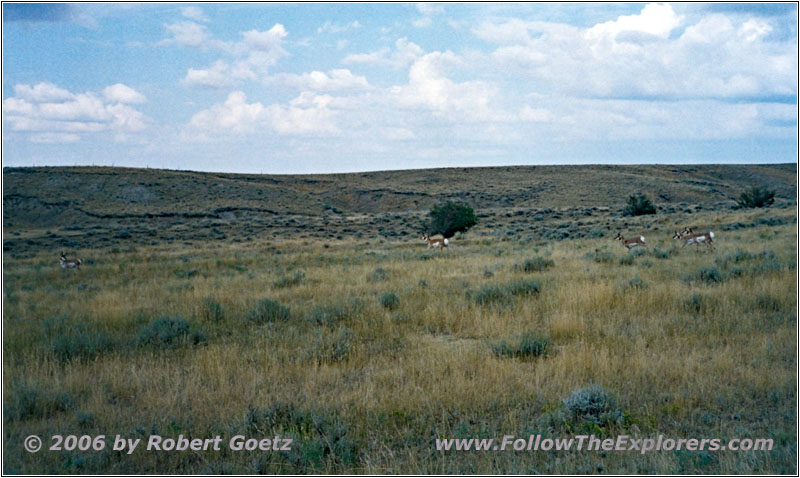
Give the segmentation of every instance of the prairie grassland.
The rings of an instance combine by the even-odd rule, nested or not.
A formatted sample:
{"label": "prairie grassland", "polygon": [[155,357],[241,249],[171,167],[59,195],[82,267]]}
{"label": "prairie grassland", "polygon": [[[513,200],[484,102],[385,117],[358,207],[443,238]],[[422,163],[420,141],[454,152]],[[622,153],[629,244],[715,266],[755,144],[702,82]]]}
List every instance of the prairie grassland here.
{"label": "prairie grassland", "polygon": [[[666,230],[636,230],[646,236],[650,248],[628,252],[610,237],[529,243],[462,236],[443,252],[427,250],[422,242],[306,241],[133,248],[125,252],[87,251],[81,272],[62,271],[50,254],[4,260],[4,473],[587,473],[796,474],[797,366],[796,215],[786,208],[783,223],[716,232],[716,251],[678,244]],[[533,432],[556,438],[578,435],[690,438],[772,438],[772,451],[546,452],[436,452],[435,439],[526,437]],[[294,436],[292,452],[149,452],[139,449],[130,456],[111,451],[25,453],[21,441],[29,435],[117,435],[146,439],[151,434],[197,438],[243,434],[253,437]],[[566,397],[594,383],[603,387],[616,405],[606,410],[614,419],[584,420],[565,404]],[[697,224],[752,223],[758,212],[697,213]]]}

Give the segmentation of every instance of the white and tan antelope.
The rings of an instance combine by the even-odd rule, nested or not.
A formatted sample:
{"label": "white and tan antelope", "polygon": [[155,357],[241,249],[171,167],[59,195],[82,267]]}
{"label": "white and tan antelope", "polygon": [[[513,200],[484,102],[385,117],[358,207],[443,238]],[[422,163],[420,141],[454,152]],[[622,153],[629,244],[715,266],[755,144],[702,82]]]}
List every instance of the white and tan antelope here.
{"label": "white and tan antelope", "polygon": [[697,244],[702,243],[706,245],[709,249],[713,250],[713,245],[714,233],[711,231],[700,233],[694,233],[692,229],[686,226],[684,230],[681,234],[682,238],[686,238],[687,242],[692,241],[691,243]]}
{"label": "white and tan antelope", "polygon": [[634,238],[630,239],[625,239],[623,235],[619,231],[615,239],[620,241],[623,245],[625,247],[630,250],[631,249],[638,246],[647,247],[644,236],[638,236]]}
{"label": "white and tan antelope", "polygon": [[437,248],[442,250],[449,245],[448,239],[443,237],[431,237],[427,234],[423,234],[422,238],[427,244],[427,249],[433,248]]}
{"label": "white and tan antelope", "polygon": [[683,243],[681,247],[685,247],[686,245],[695,244],[694,238],[688,236],[681,233],[676,230],[674,233],[672,238],[676,240],[681,240]]}
{"label": "white and tan antelope", "polygon": [[60,258],[60,264],[63,269],[74,269],[79,270],[82,263],[81,259],[68,259],[65,253],[63,251]]}

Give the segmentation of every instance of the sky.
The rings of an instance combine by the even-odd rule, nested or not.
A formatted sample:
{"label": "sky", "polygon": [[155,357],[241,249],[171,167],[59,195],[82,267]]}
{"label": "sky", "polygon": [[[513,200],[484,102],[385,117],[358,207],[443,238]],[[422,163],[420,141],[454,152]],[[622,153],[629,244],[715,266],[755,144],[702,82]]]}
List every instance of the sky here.
{"label": "sky", "polygon": [[2,4],[2,161],[4,166],[44,166],[100,165],[266,174],[326,173],[446,167],[559,164],[664,164],[797,162],[798,13],[796,4],[646,3],[293,3],[140,3]]}

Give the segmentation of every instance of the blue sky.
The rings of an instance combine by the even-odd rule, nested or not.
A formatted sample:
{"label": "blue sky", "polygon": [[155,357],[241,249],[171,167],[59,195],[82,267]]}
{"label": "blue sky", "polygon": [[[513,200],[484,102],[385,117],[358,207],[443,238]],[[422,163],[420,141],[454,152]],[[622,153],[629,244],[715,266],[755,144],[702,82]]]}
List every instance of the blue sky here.
{"label": "blue sky", "polygon": [[103,165],[258,173],[319,173],[464,166],[607,163],[760,163],[797,161],[797,8],[795,4],[600,3],[334,4],[7,4],[3,4],[3,165]]}

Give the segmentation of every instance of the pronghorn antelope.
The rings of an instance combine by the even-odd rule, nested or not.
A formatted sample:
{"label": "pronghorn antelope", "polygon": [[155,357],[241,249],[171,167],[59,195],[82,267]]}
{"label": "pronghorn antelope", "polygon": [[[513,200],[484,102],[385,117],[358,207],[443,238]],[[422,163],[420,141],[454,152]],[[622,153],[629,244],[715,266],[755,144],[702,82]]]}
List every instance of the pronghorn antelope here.
{"label": "pronghorn antelope", "polygon": [[635,247],[640,246],[647,247],[644,236],[639,236],[632,239],[625,239],[623,235],[619,231],[615,239],[621,241],[624,247],[630,250]]}
{"label": "pronghorn antelope", "polygon": [[686,246],[688,244],[695,244],[695,242],[694,238],[687,236],[685,236],[681,233],[677,231],[676,230],[673,236],[673,239],[677,240],[681,240],[683,243],[682,248]]}
{"label": "pronghorn antelope", "polygon": [[684,238],[688,238],[687,241],[692,241],[691,243],[697,244],[698,243],[703,243],[709,248],[713,251],[713,245],[714,233],[710,231],[697,234],[693,232],[691,228],[685,227],[684,231],[680,234]]}
{"label": "pronghorn antelope", "polygon": [[72,260],[67,258],[63,251],[60,258],[60,264],[63,269],[75,269],[80,270],[80,266],[83,262],[79,259],[75,258],[77,259]]}
{"label": "pronghorn antelope", "polygon": [[427,242],[427,249],[434,248],[440,248],[442,249],[448,246],[449,242],[447,238],[439,237],[431,238],[428,234],[424,234],[422,237],[423,240]]}

